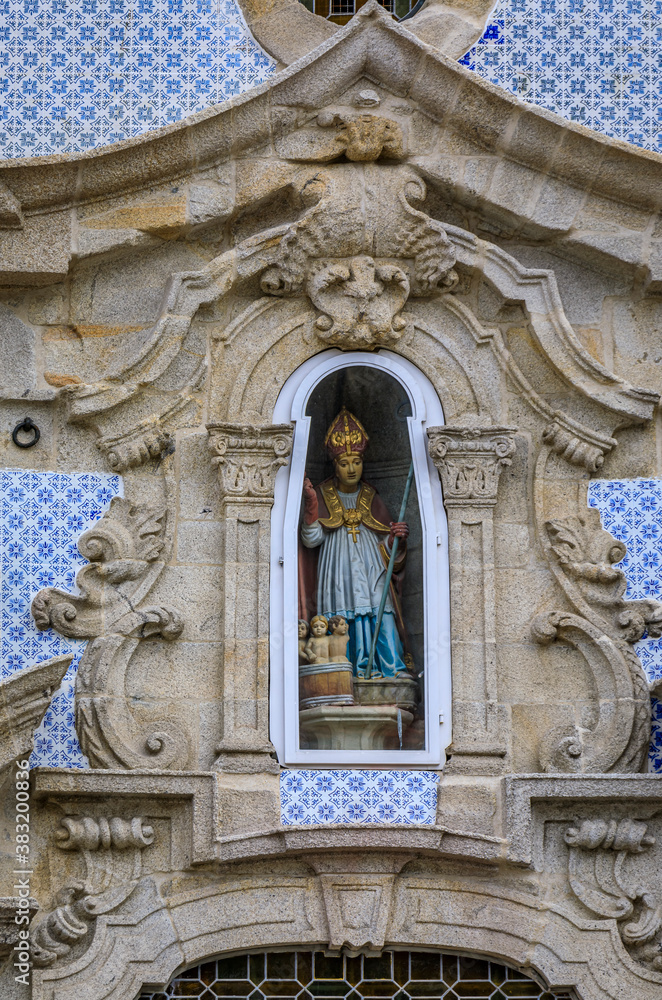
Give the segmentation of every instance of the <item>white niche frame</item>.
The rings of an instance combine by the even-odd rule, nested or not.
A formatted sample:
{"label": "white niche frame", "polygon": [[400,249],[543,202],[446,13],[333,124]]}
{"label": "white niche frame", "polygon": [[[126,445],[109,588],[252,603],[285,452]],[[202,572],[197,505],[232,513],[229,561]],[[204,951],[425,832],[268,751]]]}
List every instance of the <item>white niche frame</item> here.
{"label": "white niche frame", "polygon": [[[439,477],[428,453],[426,427],[443,425],[443,411],[438,395],[428,378],[412,363],[388,351],[344,353],[333,348],[309,359],[288,378],[275,403],[273,424],[293,423],[294,433],[291,461],[277,473],[271,523],[270,590],[270,736],[281,764],[318,767],[361,766],[443,768],[445,748],[450,744],[452,712],[448,530]],[[375,368],[392,376],[403,386],[409,398],[413,414],[407,419],[422,526],[424,589],[424,663],[426,746],[425,750],[369,751],[308,750],[299,749],[297,609],[297,535],[311,418],[305,415],[311,392],[332,372],[355,366]]]}

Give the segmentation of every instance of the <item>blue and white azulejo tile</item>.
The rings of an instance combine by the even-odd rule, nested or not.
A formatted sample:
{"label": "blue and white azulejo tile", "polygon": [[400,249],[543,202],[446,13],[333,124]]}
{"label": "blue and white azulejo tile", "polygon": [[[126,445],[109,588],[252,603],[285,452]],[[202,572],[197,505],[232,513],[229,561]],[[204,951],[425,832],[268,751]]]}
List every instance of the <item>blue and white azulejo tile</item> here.
{"label": "blue and white azulejo tile", "polygon": [[116,142],[179,120],[264,82],[274,72],[275,62],[254,42],[236,0],[0,0],[0,156],[11,158],[83,151]]}
{"label": "blue and white azulejo tile", "polygon": [[481,39],[460,61],[466,67],[524,100],[546,108],[570,120],[642,147],[662,152],[662,77],[660,55],[662,40],[662,4],[657,0],[498,0]]}
{"label": "blue and white azulejo tile", "polygon": [[56,587],[76,592],[75,575],[86,562],[78,551],[76,543],[81,534],[107,510],[113,497],[123,492],[120,476],[98,473],[68,474],[19,470],[5,470],[0,473],[0,599],[2,626],[0,676],[5,677],[47,659],[72,652],[74,659],[36,734],[31,764],[55,767],[84,767],[88,764],[81,752],[74,726],[74,688],[76,672],[86,641],[64,638],[53,630],[38,631],[30,612],[33,596],[44,587]]}
{"label": "blue and white azulejo tile", "polygon": [[[662,479],[638,479],[634,480],[594,480],[589,484],[588,503],[599,510],[602,524],[609,532],[626,545],[628,552],[619,565],[623,569],[628,583],[626,597],[633,600],[649,598],[662,600]],[[634,645],[649,681],[662,678],[662,639],[645,638]],[[649,757],[649,770],[662,773],[662,701],[652,699],[652,733]]]}
{"label": "blue and white azulejo tile", "polygon": [[350,769],[326,770],[295,769],[282,772],[280,780],[281,823],[288,826],[345,824],[424,825],[435,824],[439,774],[431,771]]}

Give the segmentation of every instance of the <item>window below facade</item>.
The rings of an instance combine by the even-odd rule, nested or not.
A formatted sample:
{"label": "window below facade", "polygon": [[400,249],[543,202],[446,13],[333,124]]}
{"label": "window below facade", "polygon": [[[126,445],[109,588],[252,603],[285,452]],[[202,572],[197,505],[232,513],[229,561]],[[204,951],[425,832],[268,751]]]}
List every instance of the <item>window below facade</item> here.
{"label": "window below facade", "polygon": [[[301,0],[304,6],[313,13],[339,24],[345,24],[368,0]],[[416,0],[378,0],[385,10],[399,20],[405,17],[415,6]]]}
{"label": "window below facade", "polygon": [[458,1000],[465,997],[504,1000],[511,998],[522,1000],[571,1000],[569,994],[552,994],[523,974],[494,961],[475,957],[423,952],[387,951],[378,958],[337,956],[328,956],[320,951],[266,952],[208,961],[177,975],[162,993],[143,993],[140,1000],[212,1000],[217,997],[227,1000],[267,1000],[289,998],[300,1000],[322,997],[326,1000],[359,1000],[376,997],[398,1000],[431,1000]]}
{"label": "window below facade", "polygon": [[292,376],[279,400],[277,422],[293,421],[295,430],[291,464],[278,475],[273,519],[271,641],[272,737],[282,764],[440,764],[441,749],[450,741],[450,678],[446,525],[438,477],[427,455],[425,425],[442,423],[440,402],[418,369],[385,353],[347,356],[331,350]]}

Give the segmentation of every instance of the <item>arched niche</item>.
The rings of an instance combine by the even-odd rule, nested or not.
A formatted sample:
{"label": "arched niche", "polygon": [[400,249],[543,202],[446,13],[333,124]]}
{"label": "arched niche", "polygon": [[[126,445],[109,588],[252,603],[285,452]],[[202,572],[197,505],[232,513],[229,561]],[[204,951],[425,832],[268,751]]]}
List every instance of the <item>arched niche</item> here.
{"label": "arched niche", "polygon": [[[422,372],[405,359],[386,351],[373,353],[330,350],[309,359],[292,374],[281,390],[274,411],[274,425],[291,423],[294,428],[291,461],[277,474],[271,524],[270,618],[270,736],[282,764],[440,766],[451,737],[451,694],[448,547],[446,519],[438,475],[427,451],[426,428],[443,425],[443,411],[436,391]],[[403,591],[403,617],[413,624],[410,646],[411,671],[418,681],[417,704],[389,710],[394,719],[380,721],[379,734],[369,740],[365,737],[367,722],[360,720],[359,698],[373,697],[374,686],[358,682],[356,661],[354,665],[354,705],[329,713],[320,708],[312,721],[299,712],[299,660],[297,647],[298,595],[301,571],[298,555],[302,490],[305,472],[319,461],[318,474],[324,473],[324,455],[318,454],[328,416],[343,398],[358,410],[357,417],[370,425],[371,433],[383,426],[385,434],[397,438],[396,420],[400,419],[404,433],[389,462],[382,442],[379,462],[373,464],[372,474],[395,516],[410,461],[414,472],[414,490],[407,515],[412,524],[410,597]],[[354,390],[338,395],[343,373],[354,374]],[[324,738],[317,740],[305,726],[324,726]],[[361,738],[347,734],[347,727],[361,727]],[[361,375],[365,386],[365,400],[361,400]],[[409,415],[394,416],[405,408]],[[325,386],[330,390],[324,403]],[[337,722],[328,719],[334,712]]]}

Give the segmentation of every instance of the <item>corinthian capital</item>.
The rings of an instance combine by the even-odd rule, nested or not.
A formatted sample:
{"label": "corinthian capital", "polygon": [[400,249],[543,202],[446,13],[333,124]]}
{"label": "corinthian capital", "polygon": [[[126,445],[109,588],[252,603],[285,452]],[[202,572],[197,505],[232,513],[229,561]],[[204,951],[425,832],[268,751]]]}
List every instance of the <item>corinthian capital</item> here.
{"label": "corinthian capital", "polygon": [[429,452],[441,478],[445,506],[490,506],[496,503],[498,482],[502,468],[511,464],[511,458],[515,451],[514,435],[516,428],[504,427],[476,428],[445,426],[428,428]]}
{"label": "corinthian capital", "polygon": [[263,500],[273,500],[276,473],[280,467],[287,464],[291,452],[293,429],[289,424],[257,426],[229,423],[208,424],[209,446],[213,456],[212,463],[218,467],[219,480],[224,498],[241,498]]}

